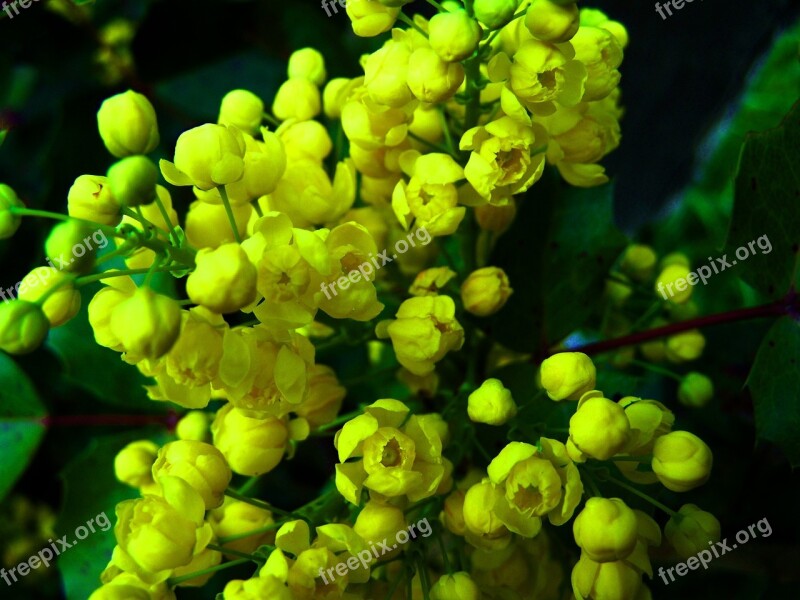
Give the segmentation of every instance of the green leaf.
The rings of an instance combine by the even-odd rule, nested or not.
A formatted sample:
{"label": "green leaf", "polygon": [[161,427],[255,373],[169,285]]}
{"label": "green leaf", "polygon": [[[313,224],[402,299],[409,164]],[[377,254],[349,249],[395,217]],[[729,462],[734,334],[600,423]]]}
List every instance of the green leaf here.
{"label": "green leaf", "polygon": [[63,366],[64,378],[72,384],[90,392],[103,402],[114,405],[140,409],[145,412],[161,412],[168,408],[167,403],[156,403],[148,399],[143,386],[152,383],[134,367],[124,362],[119,353],[100,346],[95,341],[93,331],[89,324],[85,308],[92,296],[94,286],[91,291],[82,288],[82,310],[76,317],[63,326],[53,329],[48,336],[47,345],[59,358]]}
{"label": "green leaf", "polygon": [[[58,557],[58,569],[62,576],[67,600],[85,600],[100,584],[99,575],[106,567],[116,542],[113,531],[116,503],[139,496],[137,491],[120,483],[115,479],[113,465],[115,455],[130,442],[151,437],[154,430],[139,430],[126,433],[92,439],[87,449],[62,471],[61,476],[64,486],[64,504],[55,529],[59,537],[66,535],[68,543],[76,542],[73,547],[66,550]],[[95,531],[82,540],[76,540],[76,529],[99,516],[99,523],[94,525]],[[104,532],[105,520],[102,515],[108,518],[109,526]]]}
{"label": "green leaf", "polygon": [[10,357],[0,352],[0,455],[3,459],[3,466],[0,470],[0,502],[7,495],[26,468],[37,449],[44,435],[46,428],[41,419],[47,415],[33,386],[25,374]]}
{"label": "green leaf", "polygon": [[800,100],[777,128],[749,135],[743,148],[736,182],[733,214],[725,250],[732,265],[737,265],[737,274],[759,292],[772,299],[783,296],[789,289],[794,276],[800,239],[800,136]]}
{"label": "green leaf", "polygon": [[597,299],[603,291],[605,277],[614,261],[626,245],[626,237],[614,227],[612,219],[613,185],[585,189],[569,187],[549,171],[522,200],[513,226],[498,242],[490,264],[504,268],[509,278],[514,292],[506,305],[491,322],[487,332],[508,348],[521,352],[544,351],[582,325],[595,308]]}
{"label": "green leaf", "polygon": [[753,396],[757,435],[758,439],[774,442],[783,450],[793,467],[800,465],[800,438],[797,433],[800,429],[800,404],[797,398],[797,391],[800,386],[800,328],[792,318],[787,316],[777,321],[768,332],[760,347],[746,384]]}

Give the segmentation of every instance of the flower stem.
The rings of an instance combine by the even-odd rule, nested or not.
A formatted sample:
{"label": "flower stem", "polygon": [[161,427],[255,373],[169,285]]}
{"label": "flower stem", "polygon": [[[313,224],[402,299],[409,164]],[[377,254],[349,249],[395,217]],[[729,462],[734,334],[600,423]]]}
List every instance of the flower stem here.
{"label": "flower stem", "polygon": [[639,497],[673,517],[677,516],[678,512],[674,511],[662,503],[656,500],[647,494],[624,482],[612,476],[608,475],[604,479],[611,482]]}
{"label": "flower stem", "polygon": [[224,185],[220,185],[218,188],[221,198],[233,232],[234,237],[237,243],[241,243],[241,238],[239,234],[234,214],[232,210],[228,195]]}
{"label": "flower stem", "polygon": [[643,361],[637,360],[633,360],[629,363],[632,365],[638,366],[644,369],[652,372],[675,380],[682,383],[684,377],[668,369]]}
{"label": "flower stem", "polygon": [[[150,272],[151,268],[145,268],[143,269],[138,269],[114,271],[100,273],[83,277],[77,278],[75,282],[75,286],[81,286],[98,281],[109,278],[142,274],[146,274]],[[154,273],[161,272],[169,272],[185,268],[181,266],[173,266],[171,267],[161,267],[153,270]]]}
{"label": "flower stem", "polygon": [[[278,529],[284,524],[284,521],[278,521],[266,526],[250,531],[239,534],[223,537],[218,539],[219,544],[222,545],[265,533]],[[226,548],[224,551],[229,552]]]}
{"label": "flower stem", "polygon": [[427,39],[428,35],[410,18],[401,11],[398,15],[398,19],[410,27],[416,30]]}
{"label": "flower stem", "polygon": [[257,562],[265,562],[265,559],[255,556],[251,554],[241,552],[214,544],[208,544],[207,547],[209,549],[218,551],[227,554],[252,561]]}
{"label": "flower stem", "polygon": [[237,560],[228,562],[196,572],[187,574],[176,578],[171,578],[167,580],[167,584],[171,587],[177,586],[179,584],[205,575],[214,573],[231,567],[238,566],[252,562],[252,559],[239,559]]}
{"label": "flower stem", "polygon": [[269,511],[276,514],[290,518],[294,518],[292,513],[279,509],[266,502],[242,495],[230,489],[225,491],[225,495],[235,499]]}

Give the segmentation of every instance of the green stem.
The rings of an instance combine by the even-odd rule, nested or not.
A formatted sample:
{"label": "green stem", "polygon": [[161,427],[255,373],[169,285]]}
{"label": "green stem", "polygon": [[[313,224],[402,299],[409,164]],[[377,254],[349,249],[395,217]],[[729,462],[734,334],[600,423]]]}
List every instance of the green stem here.
{"label": "green stem", "polygon": [[238,559],[199,571],[191,573],[175,578],[171,578],[166,581],[169,587],[174,587],[184,582],[209,574],[215,573],[222,570],[236,566],[239,566],[253,561],[249,559]]}
{"label": "green stem", "polygon": [[264,527],[239,534],[223,537],[218,539],[218,543],[222,545],[244,539],[279,529],[284,523],[284,521],[278,521]]}
{"label": "green stem", "polygon": [[237,243],[241,243],[241,238],[239,234],[234,214],[232,210],[228,195],[224,185],[220,185],[218,188],[220,195],[234,235],[234,237]]}
{"label": "green stem", "polygon": [[594,478],[588,470],[583,470],[582,468],[581,472],[585,477],[587,485],[590,489],[592,496],[603,498],[602,494],[599,489]]}
{"label": "green stem", "polygon": [[120,237],[120,235],[114,227],[104,225],[88,220],[76,218],[64,214],[47,211],[32,209],[14,207],[10,207],[9,210],[12,214],[19,216],[24,216],[46,218],[62,221],[74,221],[101,231],[113,237]]}
{"label": "green stem", "polygon": [[261,476],[252,476],[238,489],[237,493],[244,495],[248,494],[259,480]]}
{"label": "green stem", "polygon": [[241,552],[214,544],[208,544],[206,548],[230,555],[249,560],[255,562],[265,562],[265,558],[258,557],[251,554]]}
{"label": "green stem", "polygon": [[607,460],[612,461],[617,461],[624,462],[629,461],[647,463],[652,461],[653,455],[634,456],[630,456],[624,455],[622,456],[614,456]]}
{"label": "green stem", "polygon": [[445,142],[450,154],[456,156],[457,149],[453,139],[452,133],[449,126],[445,112],[443,108],[438,110],[439,114],[439,118],[445,139]]}
{"label": "green stem", "polygon": [[437,152],[447,154],[456,158],[455,154],[449,150],[445,147],[431,142],[409,131],[408,134],[409,137],[422,144]]}
{"label": "green stem", "polygon": [[612,476],[608,475],[604,479],[613,483],[648,502],[654,506],[660,509],[672,517],[676,517],[678,513],[645,493],[626,483]]}
{"label": "green stem", "polygon": [[276,128],[280,126],[281,124],[279,121],[272,116],[265,112],[264,114],[263,112],[263,119]]}
{"label": "green stem", "polygon": [[315,430],[315,433],[318,433],[326,431],[337,428],[341,425],[343,425],[354,418],[363,414],[363,410],[357,410],[340,416],[331,422],[321,426]]}
{"label": "green stem", "polygon": [[417,557],[417,564],[420,576],[420,580],[422,589],[423,597],[424,600],[430,600],[430,587],[429,574],[426,567],[425,562],[421,554]]}
{"label": "green stem", "polygon": [[174,227],[171,220],[166,208],[158,195],[156,195],[155,202],[158,207],[166,226],[169,227],[168,235],[169,239],[173,244],[178,245],[178,241],[177,236],[174,235]]}
{"label": "green stem", "polygon": [[437,531],[436,536],[442,555],[445,570],[448,574],[452,574],[452,569],[449,561],[449,557],[441,533]]}
{"label": "green stem", "polygon": [[447,12],[447,10],[440,4],[434,0],[426,0],[430,5],[434,7],[440,12]]}
{"label": "green stem", "polygon": [[413,20],[403,13],[401,11],[398,15],[398,19],[410,27],[416,30],[427,39],[428,37],[424,30],[419,27]]}
{"label": "green stem", "polygon": [[[77,287],[86,285],[98,281],[109,278],[124,276],[129,276],[141,274],[146,274],[150,272],[150,268],[140,269],[125,270],[105,272],[78,278],[76,279],[75,284]],[[185,268],[181,266],[163,267],[155,269],[153,272],[169,272],[177,270],[182,270]]]}
{"label": "green stem", "polygon": [[291,513],[275,507],[266,502],[262,501],[242,495],[230,489],[225,491],[225,495],[240,501],[257,507],[288,518],[296,518]]}
{"label": "green stem", "polygon": [[653,372],[675,380],[682,383],[684,377],[668,369],[643,361],[637,360],[633,360],[628,363]]}

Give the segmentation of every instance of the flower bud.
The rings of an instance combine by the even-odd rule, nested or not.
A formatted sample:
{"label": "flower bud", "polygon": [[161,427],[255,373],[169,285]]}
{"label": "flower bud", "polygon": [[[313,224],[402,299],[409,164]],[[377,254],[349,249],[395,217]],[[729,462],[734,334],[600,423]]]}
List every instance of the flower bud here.
{"label": "flower bud", "polygon": [[119,224],[122,218],[120,203],[114,198],[107,177],[87,175],[81,175],[75,180],[68,193],[68,214],[72,217],[96,222],[104,225],[115,226]]}
{"label": "flower bud", "polygon": [[678,333],[667,338],[665,346],[665,357],[671,362],[678,363],[695,360],[701,356],[705,345],[705,337],[698,329]]}
{"label": "flower bud", "polygon": [[302,403],[294,407],[293,411],[300,417],[306,419],[311,428],[316,428],[333,421],[341,408],[347,390],[339,383],[334,370],[325,365],[315,364],[310,368],[308,383],[308,395]]}
{"label": "flower bud", "polygon": [[[84,243],[90,236],[99,234],[105,237],[104,233],[100,230],[92,232],[90,228],[78,221],[70,220],[59,223],[52,229],[45,243],[45,253],[49,261],[58,263],[58,268],[72,273],[83,274],[91,271],[94,265],[96,246],[92,246],[86,251]],[[84,248],[84,254],[80,256],[75,255],[78,247]]]}
{"label": "flower bud", "polygon": [[555,43],[566,42],[574,36],[580,26],[579,11],[575,2],[566,4],[554,2],[553,0],[533,0],[526,14],[525,25],[533,36],[543,41]]}
{"label": "flower bud", "polygon": [[632,244],[627,247],[621,261],[621,268],[626,275],[638,281],[645,281],[651,277],[655,268],[657,257],[656,253],[650,246],[639,244]]}
{"label": "flower bud", "polygon": [[498,235],[504,233],[512,224],[517,212],[516,206],[512,201],[507,204],[499,206],[487,204],[475,207],[474,213],[477,223],[482,230],[489,231]]}
{"label": "flower bud", "polygon": [[664,533],[680,558],[686,559],[697,554],[702,550],[707,550],[710,544],[720,540],[721,530],[720,523],[713,514],[702,510],[694,504],[685,504],[679,509],[678,514],[671,517],[665,526]]}
{"label": "flower bud", "polygon": [[[229,219],[224,206],[212,204],[202,201],[191,203],[187,214],[185,227],[187,238],[192,246],[199,248],[215,248],[226,243],[231,243],[235,241]],[[248,203],[238,205],[232,205],[232,210],[239,234],[242,239],[246,236],[247,224],[253,212],[253,207]]]}
{"label": "flower bud", "polygon": [[373,37],[390,30],[395,22],[400,9],[386,6],[373,0],[348,0],[346,4],[346,11],[350,19],[353,30],[356,35],[362,37]]}
{"label": "flower bud", "polygon": [[141,287],[134,292],[131,297],[119,303],[110,315],[110,332],[119,340],[124,352],[132,354],[134,358],[158,359],[172,348],[180,333],[181,317],[180,307],[173,299],[156,293],[147,287]]}
{"label": "flower bud", "polygon": [[679,386],[678,393],[678,399],[682,405],[698,408],[708,405],[714,394],[713,383],[710,378],[703,374],[698,372],[690,372],[684,376]]}
{"label": "flower bud", "polygon": [[562,352],[554,355],[542,362],[541,367],[541,383],[550,398],[555,401],[568,400],[577,400],[586,392],[594,389],[596,381],[596,370],[592,361],[587,355],[577,352]]}
{"label": "flower bud", "polygon": [[178,186],[194,185],[202,190],[208,190],[218,186],[236,182],[241,179],[244,173],[244,158],[246,146],[242,132],[236,127],[213,124],[205,124],[182,133],[177,140],[174,157],[174,164],[164,160],[159,161],[163,176],[168,182]]}
{"label": "flower bud", "polygon": [[296,51],[291,54],[288,64],[288,76],[291,80],[296,78],[309,80],[317,86],[320,87],[324,85],[327,75],[325,65],[324,57],[319,51],[311,47],[307,47]]}
{"label": "flower bud", "polygon": [[465,73],[461,63],[449,63],[441,59],[430,47],[420,47],[410,55],[407,82],[408,86],[415,97],[423,102],[434,104],[445,102],[454,96],[464,81]]}
{"label": "flower bud", "polygon": [[17,300],[3,302],[0,306],[0,349],[10,354],[18,355],[29,354],[39,347],[49,331],[49,321],[39,305],[34,303]]}
{"label": "flower bud", "polygon": [[81,303],[81,297],[79,291],[75,288],[73,276],[51,267],[37,267],[24,277],[20,285],[18,296],[20,300],[31,302],[38,302],[43,296],[47,295],[47,299],[43,302],[42,309],[49,321],[51,327],[58,327],[69,321],[78,313]]}
{"label": "flower bud", "polygon": [[114,462],[115,477],[122,483],[135,488],[147,488],[152,489],[157,487],[152,475],[152,468],[157,456],[159,449],[158,445],[149,440],[139,440],[129,444],[116,455]]}
{"label": "flower bud", "polygon": [[687,278],[690,272],[688,266],[680,264],[671,264],[663,269],[657,278],[655,284],[655,289],[659,296],[671,302],[678,304],[682,304],[688,301],[692,295],[693,287],[688,283]]}
{"label": "flower bud", "polygon": [[207,442],[209,437],[210,430],[211,414],[198,410],[192,410],[185,414],[177,423],[175,432],[179,440],[189,440],[203,442]]}
{"label": "flower bud", "polygon": [[583,509],[573,522],[573,532],[576,544],[593,560],[599,562],[607,562],[624,559],[632,553],[637,543],[637,519],[635,513],[619,498],[592,497],[587,500]]}
{"label": "flower bud", "polygon": [[646,600],[651,597],[641,592],[647,589],[642,583],[642,573],[627,560],[598,563],[582,552],[578,563],[574,566],[571,577],[572,586],[575,598],[610,599],[635,599]]}
{"label": "flower bud", "polygon": [[293,158],[309,158],[321,162],[330,154],[333,148],[332,141],[326,127],[314,119],[309,121],[295,122],[279,129],[277,135],[285,150],[286,155]]}
{"label": "flower bud", "polygon": [[312,82],[306,79],[297,78],[288,80],[281,85],[274,98],[272,109],[276,117],[282,121],[293,119],[300,121],[310,120],[320,114],[322,100],[319,88]]}
{"label": "flower bud", "polygon": [[670,490],[677,492],[684,492],[695,488],[706,482],[710,475],[713,462],[713,456],[709,447],[698,436],[686,431],[674,431],[656,439],[653,449],[652,469],[661,483]]}
{"label": "flower bud", "polygon": [[[234,537],[264,528],[272,524],[273,520],[271,512],[248,503],[226,498],[223,506],[213,510],[209,515],[209,519],[215,534],[219,538]],[[274,537],[274,533],[266,532],[225,543],[225,547],[240,553],[251,553]]]}
{"label": "flower bud", "polygon": [[228,404],[219,410],[211,427],[215,446],[220,449],[234,472],[242,475],[255,476],[264,474],[275,468],[283,458],[288,438],[287,426],[283,420],[272,417],[262,419],[248,417],[241,411]]}
{"label": "flower bud", "polygon": [[569,427],[569,438],[567,448],[574,461],[581,462],[588,457],[600,460],[606,460],[618,453],[626,446],[630,433],[630,426],[624,410],[620,405],[608,399],[590,392],[584,395],[579,402],[577,412],[570,418]]}
{"label": "flower bud", "polygon": [[452,12],[439,13],[432,18],[429,23],[429,40],[432,48],[444,61],[451,62],[460,61],[472,55],[481,39],[481,29],[478,23],[464,10],[460,10]]}
{"label": "flower bud", "polygon": [[502,425],[514,417],[518,411],[510,391],[497,379],[491,378],[484,381],[479,388],[471,393],[468,398],[468,416],[474,422],[492,425]]}
{"label": "flower bud", "polygon": [[472,314],[483,317],[492,315],[499,311],[505,304],[513,292],[507,276],[503,270],[497,267],[484,267],[471,272],[461,286],[461,296],[465,309]]}
{"label": "flower bud", "polygon": [[13,208],[24,208],[24,205],[12,188],[4,184],[0,184],[0,239],[7,239],[11,237],[15,234],[21,223],[21,217],[13,214],[10,209]]}
{"label": "flower bud", "polygon": [[113,96],[104,101],[97,115],[100,136],[109,152],[118,159],[133,155],[147,154],[155,150],[159,143],[159,133],[155,111],[149,100],[141,94],[130,90],[124,93]]}
{"label": "flower bud", "polygon": [[473,7],[475,18],[491,30],[499,29],[509,23],[520,4],[520,0],[475,0]]}
{"label": "flower bud", "polygon": [[443,575],[430,589],[430,600],[479,600],[482,596],[480,590],[467,572],[463,571],[459,571],[452,574]]}
{"label": "flower bud", "polygon": [[200,494],[207,510],[221,506],[224,498],[224,493],[230,482],[232,475],[231,470],[221,452],[211,444],[187,440],[178,440],[167,444],[160,449],[152,470],[154,480],[158,481],[163,476],[173,476],[182,479]]}
{"label": "flower bud", "polygon": [[235,243],[223,245],[215,249],[201,249],[196,256],[196,269],[189,275],[186,285],[187,294],[193,302],[220,314],[235,312],[255,301],[256,297],[257,270],[241,246]]}
{"label": "flower bud", "polygon": [[124,206],[133,207],[152,203],[156,197],[156,187],[158,180],[158,169],[148,157],[136,155],[125,158],[112,165],[108,171],[107,176],[112,195]]}
{"label": "flower bud", "polygon": [[[398,531],[406,530],[408,525],[402,509],[373,500],[369,500],[359,514],[353,526],[354,531],[369,544],[374,544],[394,540]],[[387,554],[387,559],[399,554],[400,549],[398,548]]]}
{"label": "flower bud", "polygon": [[463,537],[466,531],[466,525],[464,519],[464,510],[465,492],[459,489],[454,491],[446,497],[444,504],[444,508],[441,514],[441,520],[446,529],[455,535]]}
{"label": "flower bud", "polygon": [[264,103],[258,96],[248,90],[238,89],[229,92],[223,97],[218,118],[218,125],[234,126],[251,135],[256,134],[260,129],[264,113]]}

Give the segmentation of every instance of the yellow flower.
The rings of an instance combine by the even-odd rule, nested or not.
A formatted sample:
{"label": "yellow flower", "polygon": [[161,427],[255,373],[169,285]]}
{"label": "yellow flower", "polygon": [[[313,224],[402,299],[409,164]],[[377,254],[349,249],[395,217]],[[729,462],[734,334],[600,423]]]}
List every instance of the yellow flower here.
{"label": "yellow flower", "polygon": [[152,468],[160,448],[150,440],[140,440],[131,443],[124,447],[116,456],[114,462],[114,470],[117,480],[129,486],[136,488],[143,488],[142,493],[155,493],[158,487],[152,475]]}
{"label": "yellow flower", "polygon": [[398,108],[402,107],[413,100],[413,96],[407,82],[409,75],[409,60],[412,50],[409,44],[402,40],[389,40],[383,47],[369,56],[364,63],[364,85],[370,99],[377,104]]}
{"label": "yellow flower", "polygon": [[222,317],[201,307],[196,307],[182,313],[182,327],[178,340],[164,359],[165,374],[177,384],[200,388],[207,387],[207,399],[211,395],[210,384],[217,378],[222,351],[223,334],[226,329],[226,323]]}
{"label": "yellow flower", "polygon": [[432,237],[449,235],[455,232],[464,216],[466,209],[458,206],[458,193],[455,183],[464,178],[463,170],[450,155],[439,153],[422,155],[412,150],[402,155],[401,160],[405,170],[411,177],[409,182],[399,181],[392,195],[392,207],[403,228],[407,230],[411,225],[412,219],[416,228],[425,229]]}
{"label": "yellow flower", "polygon": [[663,404],[654,400],[646,400],[630,396],[619,399],[618,404],[623,407],[630,426],[630,436],[625,450],[628,454],[641,455],[650,453],[657,438],[671,431],[675,418],[673,413]]}
{"label": "yellow flower", "polygon": [[307,399],[294,409],[295,413],[306,420],[312,429],[324,425],[333,421],[341,408],[343,400],[347,392],[338,380],[335,371],[326,365],[314,364],[309,371],[309,389]]}
{"label": "yellow flower", "polygon": [[0,239],[7,239],[13,236],[21,224],[21,217],[11,213],[11,208],[24,208],[24,204],[18,197],[14,190],[6,184],[0,184]]}
{"label": "yellow flower", "polygon": [[621,261],[621,269],[630,277],[638,281],[645,281],[651,278],[654,271],[657,259],[655,251],[649,246],[641,244],[631,244],[626,248]]}
{"label": "yellow flower", "polygon": [[630,426],[624,409],[618,404],[602,396],[601,392],[594,391],[585,393],[578,404],[578,409],[570,420],[567,448],[573,460],[584,461],[588,457],[600,460],[607,460],[612,456],[618,453],[625,447],[631,433]]}
{"label": "yellow flower", "polygon": [[107,570],[101,576],[104,585],[96,590],[88,599],[92,600],[175,600],[176,596],[166,583],[149,584],[133,574],[124,572],[113,566],[112,571],[116,574],[112,579],[108,579]]}
{"label": "yellow flower", "polygon": [[230,404],[228,404],[219,410],[211,426],[214,444],[222,453],[233,471],[241,475],[256,476],[270,472],[279,464],[285,453],[288,440],[288,429],[284,419],[275,417],[251,418]]}
{"label": "yellow flower", "polygon": [[51,327],[59,327],[67,322],[77,315],[81,305],[81,298],[80,293],[74,284],[74,276],[70,274],[51,267],[37,267],[23,278],[18,290],[18,296],[19,300],[36,303],[44,296],[48,296],[42,304],[42,309],[49,322]]}
{"label": "yellow flower", "polygon": [[373,37],[387,31],[392,28],[401,8],[392,8],[371,0],[349,0],[346,4],[346,10],[351,22],[354,33],[358,36],[365,37]]}
{"label": "yellow flower", "polygon": [[122,218],[120,203],[113,196],[107,178],[102,176],[82,175],[75,180],[68,193],[68,212],[71,217],[92,221],[106,225],[115,226],[119,224]]}
{"label": "yellow flower", "polygon": [[196,256],[196,269],[189,276],[186,283],[187,294],[193,302],[219,314],[235,312],[252,303],[256,298],[257,271],[244,250],[237,244],[225,244],[215,249],[201,249]]}
{"label": "yellow flower", "polygon": [[556,2],[552,0],[533,0],[526,14],[525,25],[533,36],[543,41],[558,43],[565,42],[571,39],[578,30],[580,23],[578,6],[574,3]]}
{"label": "yellow flower", "polygon": [[[172,576],[176,578],[191,574],[208,570],[219,565],[222,561],[222,554],[218,551],[206,548],[194,556],[192,561],[188,564],[177,568],[173,571]],[[215,573],[211,571],[178,584],[179,587],[202,587],[208,582]]]}
{"label": "yellow flower", "polygon": [[472,151],[464,173],[467,179],[481,197],[493,203],[502,204],[501,200],[509,196],[527,191],[542,176],[546,155],[542,152],[532,156],[531,152],[535,143],[539,143],[534,128],[527,124],[520,123],[510,117],[506,116],[491,122],[485,126],[476,127],[466,132],[460,142],[460,149]]}
{"label": "yellow flower", "polygon": [[520,4],[520,0],[475,0],[473,8],[476,19],[490,29],[499,29],[508,23],[516,12]]}
{"label": "yellow flower", "polygon": [[461,349],[464,342],[464,330],[455,318],[455,304],[449,296],[426,296],[407,299],[401,305],[396,315],[396,320],[379,324],[376,330],[377,336],[391,338],[398,361],[411,372],[417,375],[426,375],[434,370],[436,362],[440,361],[448,352]]}
{"label": "yellow flower", "polygon": [[[359,514],[353,526],[353,530],[368,544],[376,544],[393,540],[399,531],[406,530],[408,524],[402,509],[370,499]],[[390,552],[383,554],[383,559],[391,558],[397,555],[401,551],[399,547]]]}
{"label": "yellow flower", "polygon": [[244,158],[246,145],[243,133],[238,127],[210,124],[206,124],[187,131],[179,136],[175,149],[174,164],[162,159],[160,163],[162,174],[169,183],[178,186],[194,185],[200,189],[205,190],[239,181],[244,173]]}
{"label": "yellow flower", "polygon": [[[407,86],[417,99],[423,102],[433,104],[445,102],[454,96],[464,80],[465,74],[463,67],[458,63],[444,61],[433,49],[426,47],[420,47],[413,51],[408,60]],[[418,120],[415,116],[414,124],[417,125]]]}
{"label": "yellow flower", "polygon": [[[215,248],[223,244],[235,241],[229,218],[223,205],[212,204],[204,201],[198,201],[192,203],[186,216],[186,235],[191,245],[197,248]],[[240,238],[246,237],[247,225],[253,212],[253,208],[249,203],[232,205],[232,210]]]}
{"label": "yellow flower", "polygon": [[[326,127],[316,120],[302,121],[285,121],[277,130],[276,133],[282,144],[289,162],[300,159],[310,159],[321,162],[329,155],[333,148],[332,141]],[[270,193],[274,192],[274,187],[265,193]],[[285,171],[285,166],[280,175],[281,177]],[[275,182],[277,186],[278,177]]]}
{"label": "yellow flower", "polygon": [[618,70],[623,58],[622,48],[614,35],[605,29],[594,27],[581,26],[570,41],[575,50],[575,57],[586,67],[587,75],[585,82],[585,92],[582,99],[586,101],[594,101],[603,99],[607,96],[618,86],[621,76]]}
{"label": "yellow flower", "polygon": [[492,315],[499,311],[505,304],[513,292],[507,276],[503,270],[497,267],[484,267],[470,273],[461,286],[461,296],[465,310],[477,316],[484,317]]}
{"label": "yellow flower", "polygon": [[700,408],[707,405],[713,397],[714,393],[713,381],[704,374],[697,372],[690,372],[685,375],[680,384],[678,391],[678,398],[681,404],[692,407]]}
{"label": "yellow flower", "polygon": [[671,516],[664,529],[664,533],[680,558],[686,559],[697,554],[702,550],[707,550],[710,544],[720,541],[721,531],[720,523],[713,514],[702,510],[695,504],[684,504],[679,510],[677,514]]}
{"label": "yellow flower", "polygon": [[133,573],[149,583],[157,583],[165,581],[174,569],[188,564],[204,549],[211,539],[212,533],[210,525],[204,523],[205,504],[199,494],[179,477],[164,477],[160,480],[164,496],[147,495],[139,499],[123,501],[116,508],[117,522],[114,530],[117,542],[112,559],[113,564],[127,572]]}
{"label": "yellow flower", "polygon": [[322,106],[322,99],[320,89],[311,81],[304,78],[291,78],[284,82],[278,90],[274,98],[272,108],[273,112],[278,119],[282,121],[293,119],[300,121],[310,120],[320,114]]}
{"label": "yellow flower", "polygon": [[[348,422],[336,435],[334,442],[338,452],[340,464],[336,465],[336,485],[342,495],[351,503],[358,504],[363,486],[370,490],[372,498],[380,500],[406,496],[412,503],[435,494],[447,470],[441,452],[447,436],[447,427],[439,415],[413,415],[401,429],[400,424],[404,421],[409,408],[397,400],[385,399],[376,402],[366,408],[364,413]],[[345,462],[354,458],[359,460]]]}
{"label": "yellow flower", "polygon": [[517,408],[509,390],[503,386],[502,382],[497,379],[491,378],[484,381],[481,386],[469,395],[467,408],[469,417],[473,422],[484,423],[491,425],[502,425],[515,416],[517,412]]}
{"label": "yellow flower", "polygon": [[147,287],[137,289],[130,297],[120,302],[112,311],[109,324],[112,335],[119,340],[124,352],[131,355],[134,360],[143,358],[158,359],[172,348],[180,333],[181,311],[176,301],[163,295],[157,294]]}
{"label": "yellow flower", "polygon": [[367,150],[374,150],[385,146],[394,147],[399,145],[406,140],[409,125],[411,121],[415,107],[415,103],[410,103],[400,108],[395,108],[375,104],[368,96],[365,87],[361,85],[353,90],[351,95],[342,107],[341,118],[342,127],[347,137],[350,142]]}
{"label": "yellow flower", "polygon": [[239,580],[232,580],[227,583],[223,591],[223,595],[226,600],[259,600],[263,598],[268,598],[271,600],[295,600],[293,595],[283,582],[273,576],[260,576],[245,581]]}
{"label": "yellow flower", "polygon": [[512,64],[509,71],[511,88],[518,98],[530,108],[536,109],[535,105],[556,101],[565,106],[574,106],[582,99],[587,75],[586,67],[580,61],[565,53],[566,48],[537,40],[529,40],[522,43],[514,55]]}
{"label": "yellow flower", "polygon": [[456,273],[448,267],[434,267],[420,272],[415,278],[409,289],[409,293],[414,296],[436,296],[446,286],[449,281],[456,277]]}
{"label": "yellow flower", "polygon": [[94,333],[95,341],[100,345],[122,352],[122,345],[119,339],[111,330],[111,316],[114,310],[119,304],[133,295],[137,288],[130,276],[105,278],[102,283],[105,287],[98,291],[89,303],[88,310],[88,319]]}
{"label": "yellow flower", "polygon": [[478,587],[467,572],[463,571],[459,571],[451,574],[444,575],[434,584],[430,590],[430,596],[431,600],[479,600],[482,596]]}
{"label": "yellow flower", "polygon": [[502,506],[507,504],[501,488],[487,478],[471,486],[466,492],[463,505],[463,517],[466,528],[465,538],[472,546],[496,550],[506,547],[511,540],[511,533],[498,514],[498,507]]}
{"label": "yellow flower", "polygon": [[665,356],[671,362],[678,363],[695,360],[701,356],[706,343],[704,335],[699,330],[695,329],[673,335],[667,338],[665,349]]}
{"label": "yellow flower", "polygon": [[688,283],[687,278],[690,272],[688,265],[678,264],[670,264],[664,268],[655,281],[654,288],[659,295],[670,302],[681,304],[687,302],[691,297],[693,290],[693,286]]}
{"label": "yellow flower", "polygon": [[[249,503],[237,501],[226,497],[223,505],[209,513],[209,521],[217,538],[230,538],[239,536],[265,528],[274,522],[271,512],[265,509],[254,506]],[[225,547],[233,551],[243,553],[252,553],[260,546],[267,543],[274,539],[274,532],[266,531],[259,534],[250,535],[236,540],[226,541]],[[233,558],[233,554],[229,558]]]}
{"label": "yellow flower", "polygon": [[210,424],[211,416],[209,413],[199,410],[191,410],[182,416],[175,427],[175,433],[179,440],[191,440],[203,442],[207,442],[210,438]]}
{"label": "yellow flower", "polygon": [[291,54],[288,63],[287,73],[290,79],[295,78],[307,79],[312,82],[317,86],[322,86],[325,82],[327,76],[325,66],[324,56],[317,50],[311,47],[307,47],[295,51]]}
{"label": "yellow flower", "polygon": [[657,439],[653,448],[652,468],[661,483],[670,490],[677,492],[684,492],[695,488],[706,482],[710,475],[713,461],[713,457],[710,449],[698,436],[686,431],[673,431]]}
{"label": "yellow flower", "polygon": [[573,532],[576,543],[588,557],[594,561],[604,563],[624,559],[632,553],[637,542],[637,519],[635,513],[620,498],[610,498],[592,497],[587,500],[583,509],[573,522]]}
{"label": "yellow flower", "polygon": [[264,103],[258,96],[248,90],[237,89],[229,92],[222,99],[218,120],[218,124],[236,126],[244,132],[252,135],[259,131],[263,118],[264,110]]}
{"label": "yellow flower", "polygon": [[550,398],[557,401],[566,400],[577,400],[585,393],[595,388],[596,378],[596,370],[592,361],[587,355],[577,352],[562,352],[554,355],[542,362],[540,369],[541,373],[541,383]]}
{"label": "yellow flower", "polygon": [[582,26],[599,27],[607,30],[612,33],[623,49],[627,46],[629,39],[628,33],[623,24],[616,21],[610,20],[604,12],[598,9],[590,8],[582,8],[580,11],[580,23]]}
{"label": "yellow flower", "polygon": [[140,154],[147,154],[155,150],[159,142],[159,135],[155,111],[149,100],[141,94],[128,90],[127,92],[113,96],[105,100],[98,112],[97,117],[99,132],[104,144],[111,154],[118,158]]}
{"label": "yellow flower", "polygon": [[571,581],[574,595],[579,600],[614,598],[615,599],[635,600],[643,586],[640,572],[624,561],[598,562],[592,560],[586,553],[582,552],[579,561],[572,570]]}
{"label": "yellow flower", "polygon": [[429,40],[432,48],[444,61],[451,62],[460,61],[472,55],[481,39],[481,29],[477,21],[470,17],[464,9],[458,9],[451,12],[441,12],[432,17],[429,23]]}
{"label": "yellow flower", "polygon": [[153,466],[153,478],[157,481],[166,476],[172,476],[180,478],[187,482],[203,499],[206,509],[216,508],[222,505],[224,494],[232,477],[231,470],[222,453],[213,445],[201,442],[188,440],[178,440],[165,445],[158,451],[158,456]]}
{"label": "yellow flower", "polygon": [[158,179],[158,170],[153,162],[145,156],[136,155],[124,158],[110,167],[107,173],[108,181],[112,195],[121,204],[128,207],[145,205],[153,202],[156,197],[156,186]]}

